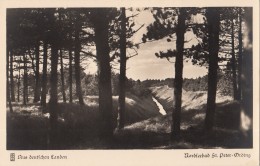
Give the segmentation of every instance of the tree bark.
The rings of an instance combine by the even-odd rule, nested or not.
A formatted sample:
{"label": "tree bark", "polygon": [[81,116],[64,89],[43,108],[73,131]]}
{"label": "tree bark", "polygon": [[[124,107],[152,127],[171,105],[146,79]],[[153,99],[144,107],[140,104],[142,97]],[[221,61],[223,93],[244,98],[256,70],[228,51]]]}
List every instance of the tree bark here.
{"label": "tree bark", "polygon": [[55,149],[57,146],[58,141],[57,128],[58,120],[57,122],[58,116],[58,99],[57,90],[58,74],[57,70],[58,62],[58,45],[60,40],[58,31],[56,27],[57,26],[55,20],[55,10],[51,9],[50,15],[49,16],[50,22],[52,25],[50,33],[51,33],[50,45],[51,47],[51,65],[50,84],[50,98],[49,102],[50,118],[50,144],[52,149]]}
{"label": "tree bark", "polygon": [[176,139],[179,137],[180,133],[181,112],[181,107],[182,103],[181,98],[182,100],[182,93],[183,73],[183,57],[184,43],[185,23],[185,9],[181,8],[180,9],[179,11],[180,13],[178,17],[178,23],[176,29],[176,33],[177,37],[176,44],[177,52],[175,64],[175,70],[174,89],[174,100],[173,107],[172,120],[173,118],[171,132],[172,139]]}
{"label": "tree bark", "polygon": [[231,23],[231,41],[232,39],[231,43],[232,47],[231,53],[232,52],[232,69],[233,85],[233,94],[234,100],[238,100],[237,84],[236,66],[235,50],[234,41],[234,23],[232,18]]}
{"label": "tree bark", "polygon": [[35,68],[35,85],[34,94],[34,98],[33,102],[35,103],[39,101],[40,101],[40,87],[39,80],[40,82],[39,78],[40,80],[39,76],[40,78],[39,73],[39,45],[40,47],[39,43],[38,41],[35,47],[35,63],[36,61]]}
{"label": "tree bark", "polygon": [[13,113],[13,110],[11,100],[10,93],[9,78],[9,64],[10,66],[9,59],[10,55],[9,54],[10,52],[8,48],[7,49],[7,56],[6,61],[7,59],[6,68],[6,86],[7,84],[6,88],[7,88],[6,90],[7,100],[9,108],[10,113]]}
{"label": "tree bark", "polygon": [[27,59],[25,54],[23,54],[24,67],[24,71],[23,84],[23,105],[26,105],[28,100],[28,82],[27,78],[28,80],[27,75]]}
{"label": "tree bark", "polygon": [[72,49],[70,46],[69,51],[69,102],[72,103],[73,102],[72,87],[73,80],[72,79],[72,59],[73,61],[72,53]]}
{"label": "tree bark", "polygon": [[[84,105],[84,102],[82,94],[81,83],[80,72],[81,74],[80,67],[80,53],[81,47],[80,36],[81,26],[79,21],[77,20],[80,18],[77,18],[76,22],[75,39],[75,58],[74,56],[75,64],[75,71],[76,87],[76,92],[79,100],[79,104],[82,105]],[[76,16],[79,17],[79,16],[80,15]]]}
{"label": "tree bark", "polygon": [[220,19],[220,17],[219,8],[215,8],[211,7],[213,8],[208,8],[207,11],[206,15],[208,23],[209,43],[209,60],[208,81],[208,87],[207,106],[205,122],[205,127],[206,131],[211,131],[214,125],[215,113],[215,109],[216,105],[215,103],[216,99],[217,81],[218,60],[219,42]]}
{"label": "tree bark", "polygon": [[10,82],[11,96],[11,101],[14,102],[15,102],[15,95],[14,90],[15,92],[14,87],[14,83],[13,68],[13,60],[14,56],[12,48],[10,51]]}
{"label": "tree bark", "polygon": [[123,128],[125,124],[125,93],[126,75],[126,19],[125,8],[121,8],[121,25],[120,44],[120,66],[119,85],[119,103],[118,110],[119,114],[118,119],[119,119],[118,126],[119,129]]}
{"label": "tree bark", "polygon": [[58,48],[54,41],[51,46],[51,68],[50,83],[51,87],[50,94],[50,99],[49,103],[50,109],[50,116],[51,126],[52,128],[56,128],[57,122],[57,105],[58,101],[57,90],[57,78],[58,74],[57,74],[58,56]]}
{"label": "tree bark", "polygon": [[[250,141],[250,145],[252,148],[253,144],[253,91],[254,93],[253,84],[253,9],[250,7],[245,7],[244,10],[244,26],[245,30],[243,33],[243,37],[244,41],[240,44],[243,44],[242,65],[243,65],[241,73],[241,89],[242,93],[241,102],[241,121],[240,126],[242,130],[248,137]],[[242,23],[242,18],[241,21]]]}
{"label": "tree bark", "polygon": [[98,67],[98,75],[99,97],[99,109],[101,116],[101,136],[106,138],[110,138],[113,136],[112,109],[113,109],[112,104],[112,97],[111,76],[111,70],[109,53],[108,36],[108,20],[106,17],[107,13],[108,15],[107,9],[96,9],[93,13],[94,17],[93,24],[94,22],[96,48]]}
{"label": "tree bark", "polygon": [[242,76],[242,69],[243,71],[242,65],[243,59],[242,50],[243,52],[242,47],[243,47],[242,38],[242,16],[241,18],[242,12],[240,7],[239,12],[239,29],[238,33],[239,41],[239,49],[238,56],[239,54],[238,59],[238,89],[237,100],[239,100],[239,102],[242,98],[242,91],[241,87],[242,85],[241,86],[242,82],[241,84]]}
{"label": "tree bark", "polygon": [[62,90],[63,102],[66,103],[66,97],[65,88],[64,77],[63,64],[62,49],[60,49],[60,63],[61,67],[60,70],[61,76]]}
{"label": "tree bark", "polygon": [[47,86],[47,65],[48,53],[47,55],[48,51],[48,46],[46,41],[45,40],[43,47],[43,62],[42,77],[42,82],[41,87],[42,85],[41,98],[41,106],[43,106],[43,112],[47,111],[46,110],[45,107],[46,109],[46,102]]}
{"label": "tree bark", "polygon": [[17,91],[17,101],[20,102],[20,70],[21,64],[20,66],[21,61],[21,57],[19,60],[18,67],[18,78]]}

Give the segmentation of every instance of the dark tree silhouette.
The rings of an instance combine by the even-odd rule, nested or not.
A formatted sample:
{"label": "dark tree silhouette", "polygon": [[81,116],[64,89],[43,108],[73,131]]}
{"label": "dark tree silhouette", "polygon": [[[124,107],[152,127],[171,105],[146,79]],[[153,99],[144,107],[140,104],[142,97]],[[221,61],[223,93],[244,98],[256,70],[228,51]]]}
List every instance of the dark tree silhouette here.
{"label": "dark tree silhouette", "polygon": [[[253,134],[252,130],[253,130],[253,81],[253,23],[252,18],[253,12],[253,8],[247,7],[245,8],[244,9],[244,27],[248,30],[243,33],[243,38],[247,38],[247,40],[244,40],[243,45],[244,49],[240,51],[243,60],[241,66],[242,64],[241,83],[241,127],[242,131],[251,139],[250,146],[252,147]],[[250,120],[244,120],[248,118]],[[242,21],[242,18],[239,19]],[[241,33],[241,37],[242,39],[242,35]],[[247,122],[245,121],[249,121],[249,123]]]}
{"label": "dark tree silhouette", "polygon": [[235,43],[234,45],[235,40],[234,37],[235,39],[234,34],[234,21],[232,17],[231,22],[231,57],[232,55],[231,62],[232,68],[233,84],[233,92],[234,90],[233,95],[235,100],[236,100],[240,99],[238,97],[237,82],[237,76],[236,71],[237,73],[236,66],[237,66],[235,54]]}
{"label": "dark tree silhouette", "polygon": [[[166,9],[157,9],[154,15],[156,21],[147,28],[148,32],[143,38],[144,43],[147,37],[149,40],[153,39],[157,40],[167,36],[169,43],[172,39],[172,34],[176,32],[176,50],[169,50],[165,53],[161,51],[155,54],[158,57],[162,58],[166,58],[169,60],[170,57],[176,57],[175,66],[174,92],[174,97],[175,99],[173,105],[172,123],[171,128],[171,139],[178,139],[180,135],[181,110],[182,100],[182,94],[183,72],[183,66],[184,44],[184,36],[186,29],[185,21],[187,18],[189,8],[168,8]],[[167,18],[171,17],[174,18],[178,15],[177,26],[175,21],[170,22]]]}
{"label": "dark tree silhouette", "polygon": [[23,62],[24,62],[23,66],[24,70],[23,77],[23,105],[26,105],[28,100],[27,101],[28,95],[28,82],[27,78],[28,80],[27,71],[27,58],[25,52],[23,55]]}
{"label": "dark tree silhouette", "polygon": [[183,71],[183,60],[184,40],[184,34],[186,30],[185,27],[185,20],[186,12],[184,8],[180,8],[179,10],[178,23],[176,29],[176,33],[177,39],[176,44],[177,52],[175,64],[175,71],[174,90],[174,97],[175,99],[174,104],[174,108],[172,116],[173,120],[172,125],[172,138],[178,138],[180,134],[180,127],[181,115],[182,93],[182,89],[183,77],[182,79]]}
{"label": "dark tree silhouette", "polygon": [[219,41],[220,21],[220,9],[211,7],[212,8],[207,8],[206,15],[207,20],[208,24],[209,42],[208,40],[209,48],[209,60],[208,81],[208,89],[207,106],[205,123],[205,127],[206,131],[208,131],[212,130],[214,123],[216,102],[215,104],[216,99],[217,79],[218,61]]}
{"label": "dark tree silhouette", "polygon": [[14,57],[13,50],[12,48],[10,51],[10,82],[11,96],[11,101],[14,102],[15,102],[15,94],[14,83],[13,68],[13,63],[14,59],[13,61]]}
{"label": "dark tree silhouette", "polygon": [[34,97],[34,101],[35,103],[39,101],[40,99],[40,80],[39,67],[40,55],[39,57],[40,51],[39,49],[40,45],[38,41],[35,47],[35,62],[36,60],[35,69],[35,82]]}
{"label": "dark tree silhouette", "polygon": [[20,87],[21,73],[21,69],[20,71],[21,67],[21,64],[20,66],[21,60],[21,56],[18,61],[18,72],[17,87],[17,101],[20,102]]}
{"label": "dark tree silhouette", "polygon": [[[70,45],[69,50],[69,101],[71,104],[73,100],[72,95],[72,82],[73,84],[72,79],[72,63],[73,59],[72,54],[72,48]],[[70,40],[71,38],[71,33],[70,35]]]}
{"label": "dark tree silhouette", "polygon": [[242,8],[239,8],[238,16],[239,20],[239,29],[238,33],[239,37],[238,36],[239,40],[239,44],[238,48],[239,46],[238,59],[238,87],[237,100],[241,101],[242,97],[242,87],[241,89],[242,85],[242,74],[243,66],[242,68],[243,57],[242,53],[243,49],[242,32]]}
{"label": "dark tree silhouette", "polygon": [[44,108],[43,111],[45,111],[46,105],[46,101],[47,85],[47,67],[48,51],[48,45],[46,41],[44,41],[43,50],[43,62],[42,77],[42,83],[41,87],[42,85],[41,100],[41,104],[43,107]]}
{"label": "dark tree silhouette", "polygon": [[7,56],[6,61],[7,59],[6,68],[6,74],[7,80],[6,78],[7,92],[6,90],[7,94],[7,99],[10,112],[13,113],[13,110],[11,100],[10,94],[9,79],[9,54],[10,52],[7,46]]}
{"label": "dark tree silhouette", "polygon": [[63,58],[62,49],[60,49],[60,65],[61,69],[60,67],[61,81],[61,86],[63,87],[61,87],[63,99],[63,102],[66,103],[66,99],[65,86],[64,79],[63,64]]}
{"label": "dark tree silhouette", "polygon": [[125,8],[121,8],[121,24],[120,43],[120,66],[119,85],[119,104],[118,108],[119,114],[118,120],[119,118],[118,127],[119,129],[123,128],[125,123],[125,97],[126,79],[126,19]]}
{"label": "dark tree silhouette", "polygon": [[80,56],[81,46],[80,37],[80,33],[82,26],[80,20],[80,13],[77,12],[76,20],[75,25],[75,54],[74,58],[75,64],[75,71],[76,87],[76,93],[78,97],[80,106],[81,105],[84,105],[84,101],[83,99],[81,86],[80,71]]}
{"label": "dark tree silhouette", "polygon": [[111,76],[111,70],[109,53],[108,34],[108,24],[109,22],[108,17],[109,13],[109,9],[105,8],[101,8],[99,9],[94,9],[92,12],[92,19],[94,27],[97,58],[98,68],[98,75],[99,97],[99,110],[101,114],[101,136],[103,136],[107,138],[113,136],[112,113],[112,99]]}
{"label": "dark tree silhouette", "polygon": [[58,30],[55,25],[56,21],[55,14],[55,9],[50,9],[48,15],[48,17],[50,21],[51,26],[50,33],[51,39],[50,37],[51,55],[51,65],[50,84],[51,87],[50,92],[49,108],[50,112],[50,124],[51,128],[50,135],[50,143],[51,148],[54,148],[56,144],[57,138],[57,129],[58,109],[58,100],[57,89],[58,75],[57,71],[58,61],[58,54],[59,44],[58,44],[60,40]]}

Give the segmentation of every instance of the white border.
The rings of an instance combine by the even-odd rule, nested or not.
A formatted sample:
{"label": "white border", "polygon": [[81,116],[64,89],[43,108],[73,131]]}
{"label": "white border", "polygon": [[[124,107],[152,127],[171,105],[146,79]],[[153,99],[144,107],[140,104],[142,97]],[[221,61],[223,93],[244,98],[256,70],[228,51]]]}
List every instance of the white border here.
{"label": "white border", "polygon": [[[213,1],[205,0],[143,0],[124,0],[126,1],[108,0],[104,1],[100,0],[81,0],[77,1],[69,0],[2,0],[0,3],[0,16],[1,20],[0,33],[1,38],[0,59],[0,70],[2,78],[0,82],[0,96],[1,100],[0,105],[1,110],[0,113],[0,166],[14,165],[18,166],[51,165],[82,165],[86,166],[105,165],[118,165],[122,166],[139,165],[146,166],[160,165],[164,166],[183,165],[214,166],[225,165],[257,166],[259,163],[259,70],[259,0],[211,0]],[[232,150],[222,149],[204,149],[174,150],[90,150],[40,151],[7,151],[6,148],[6,97],[5,89],[6,83],[5,73],[6,51],[6,25],[5,19],[6,12],[6,8],[29,7],[121,7],[119,6],[134,7],[162,7],[166,6],[179,7],[184,7],[227,6],[234,6],[253,7],[253,45],[254,43],[253,52],[253,76],[254,80],[253,84],[254,94],[253,100],[254,104],[254,111],[253,122],[254,130],[253,149],[236,149]],[[186,159],[184,157],[184,152],[195,153],[250,153],[252,158],[234,158],[194,159],[190,158]],[[11,163],[9,157],[11,152],[24,155],[53,155],[64,155],[68,156],[68,160],[19,160]]]}

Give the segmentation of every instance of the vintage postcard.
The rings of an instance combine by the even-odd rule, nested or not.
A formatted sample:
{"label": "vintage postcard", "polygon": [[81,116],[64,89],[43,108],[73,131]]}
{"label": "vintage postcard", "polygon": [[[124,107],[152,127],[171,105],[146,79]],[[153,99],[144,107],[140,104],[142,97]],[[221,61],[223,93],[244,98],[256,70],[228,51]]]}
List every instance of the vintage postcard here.
{"label": "vintage postcard", "polygon": [[77,1],[59,0],[36,1],[2,0],[0,6],[1,28],[1,76],[0,151],[0,166],[18,165],[22,166],[33,165],[130,165],[176,165],[259,166],[259,4],[257,0],[241,1],[230,0],[212,1],[110,1],[93,1],[83,0]]}

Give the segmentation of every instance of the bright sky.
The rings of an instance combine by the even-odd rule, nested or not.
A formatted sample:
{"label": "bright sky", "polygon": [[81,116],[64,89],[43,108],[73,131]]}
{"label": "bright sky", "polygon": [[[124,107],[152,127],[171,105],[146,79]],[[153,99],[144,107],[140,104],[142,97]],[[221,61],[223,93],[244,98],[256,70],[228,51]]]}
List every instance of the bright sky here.
{"label": "bright sky", "polygon": [[[152,42],[148,42],[140,45],[140,48],[136,51],[138,51],[138,55],[132,58],[127,61],[127,71],[126,73],[128,78],[144,80],[147,79],[157,79],[174,78],[174,63],[170,63],[168,60],[164,59],[156,58],[155,53],[160,51],[164,51],[168,49],[175,49],[176,45],[175,41],[169,42],[168,43],[166,39],[162,39],[157,41]],[[150,12],[150,11],[142,11],[135,19],[136,29],[145,23],[145,26],[137,32],[134,36],[132,40],[136,43],[142,42],[140,41],[144,33],[146,33],[146,26],[147,26],[155,20]],[[201,67],[193,65],[189,62],[184,61],[183,78],[194,78],[206,75],[208,70],[205,67]],[[185,48],[191,47],[193,45],[197,45],[198,41],[192,31],[188,31],[185,35],[185,40],[190,42],[185,43]],[[87,73],[96,71],[96,65],[90,62],[89,67],[86,71]],[[202,19],[199,16],[198,19]],[[174,62],[174,59],[170,60]]]}

